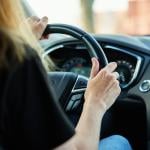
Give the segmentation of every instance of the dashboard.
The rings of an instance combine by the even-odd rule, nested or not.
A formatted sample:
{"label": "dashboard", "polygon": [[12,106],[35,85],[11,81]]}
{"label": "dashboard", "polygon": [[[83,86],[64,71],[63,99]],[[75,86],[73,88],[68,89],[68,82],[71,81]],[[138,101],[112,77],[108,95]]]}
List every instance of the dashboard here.
{"label": "dashboard", "polygon": [[[70,72],[76,73],[84,76],[89,77],[91,68],[91,60],[85,46],[81,43],[76,41],[77,42],[65,43],[58,46],[54,47],[52,52],[49,53],[49,57],[51,57],[51,58],[56,65],[57,70],[61,71]],[[142,58],[141,56],[129,51],[129,49],[124,47],[117,46],[110,44],[103,43],[102,46],[107,58],[109,62],[117,62],[118,66],[116,70],[119,74],[119,78],[120,84],[122,88],[126,88],[132,84],[135,80],[136,79],[141,67],[142,62]],[[51,51],[51,49],[46,50]]]}
{"label": "dashboard", "polygon": [[[150,150],[150,87],[150,37],[139,37],[119,35],[93,35],[97,41],[101,46],[107,57],[109,62],[117,62],[118,66],[116,70],[120,75],[119,79],[121,88],[122,88],[121,93],[114,105],[105,117],[106,121],[102,127],[102,137],[107,137],[107,135],[117,134],[124,135],[129,139],[132,144],[134,149],[138,150],[142,149],[146,149]],[[91,59],[88,53],[86,46],[80,41],[73,38],[67,37],[63,37],[62,39],[50,40],[45,44],[45,52],[43,57],[48,56],[52,59],[56,66],[56,71],[60,71],[71,72],[82,75],[89,78],[91,67]]]}

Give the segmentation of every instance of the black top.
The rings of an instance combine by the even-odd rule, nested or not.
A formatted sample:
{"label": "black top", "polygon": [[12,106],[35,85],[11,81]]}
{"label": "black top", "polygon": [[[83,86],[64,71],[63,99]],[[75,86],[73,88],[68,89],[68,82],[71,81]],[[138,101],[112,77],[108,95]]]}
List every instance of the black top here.
{"label": "black top", "polygon": [[40,60],[36,53],[31,50],[27,50],[27,56],[22,64],[14,63],[11,64],[11,69],[8,71],[1,71],[0,74],[0,132],[1,142],[4,148],[7,149],[23,150],[24,149],[46,150],[51,149],[63,143],[67,140],[74,134],[74,130],[70,123],[67,119],[60,107],[56,102],[48,81],[46,72],[42,65]]}

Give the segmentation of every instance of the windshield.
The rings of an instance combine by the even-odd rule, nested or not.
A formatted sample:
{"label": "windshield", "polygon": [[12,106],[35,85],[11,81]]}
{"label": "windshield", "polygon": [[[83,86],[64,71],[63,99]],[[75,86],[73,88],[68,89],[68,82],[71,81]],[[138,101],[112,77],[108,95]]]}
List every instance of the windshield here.
{"label": "windshield", "polygon": [[64,23],[74,25],[80,27],[86,31],[93,33],[104,34],[118,34],[141,35],[149,35],[150,33],[150,0],[27,0],[33,9],[39,17],[45,16],[46,15],[49,19],[49,23]]}

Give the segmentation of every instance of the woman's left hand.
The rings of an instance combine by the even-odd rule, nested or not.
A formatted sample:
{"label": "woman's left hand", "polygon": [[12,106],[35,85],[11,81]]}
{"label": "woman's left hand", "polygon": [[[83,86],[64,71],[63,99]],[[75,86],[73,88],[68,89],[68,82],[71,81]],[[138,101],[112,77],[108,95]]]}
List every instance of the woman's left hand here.
{"label": "woman's left hand", "polygon": [[27,23],[29,24],[31,28],[33,33],[38,40],[43,39],[47,39],[48,37],[49,36],[45,36],[43,37],[42,35],[48,23],[48,17],[45,16],[41,18],[41,19],[36,16],[33,16],[27,19]]}

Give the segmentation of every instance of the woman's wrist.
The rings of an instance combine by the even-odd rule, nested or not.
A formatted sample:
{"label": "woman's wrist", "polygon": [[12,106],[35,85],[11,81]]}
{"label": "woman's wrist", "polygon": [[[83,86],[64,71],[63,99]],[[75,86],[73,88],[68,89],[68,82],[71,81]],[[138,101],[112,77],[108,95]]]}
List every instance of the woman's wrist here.
{"label": "woman's wrist", "polygon": [[84,107],[83,109],[86,109],[87,111],[87,109],[99,114],[99,115],[103,117],[103,116],[107,110],[107,108],[106,104],[102,103],[104,102],[99,102],[97,103],[92,100],[85,100]]}

